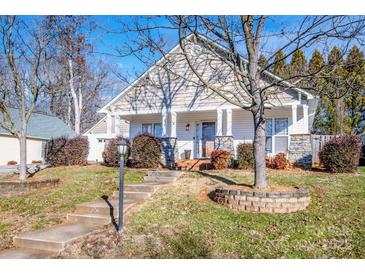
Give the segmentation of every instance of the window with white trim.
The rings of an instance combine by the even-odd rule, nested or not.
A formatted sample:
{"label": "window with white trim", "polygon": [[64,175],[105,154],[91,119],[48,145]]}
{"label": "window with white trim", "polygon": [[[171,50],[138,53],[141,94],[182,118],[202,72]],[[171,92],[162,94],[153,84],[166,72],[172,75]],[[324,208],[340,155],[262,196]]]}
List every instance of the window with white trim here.
{"label": "window with white trim", "polygon": [[288,118],[267,118],[266,121],[266,153],[272,153],[276,154],[281,152],[286,153],[287,153],[288,149]]}
{"label": "window with white trim", "polygon": [[266,120],[266,153],[272,153],[272,137],[273,133],[272,120],[271,118],[267,119]]}
{"label": "window with white trim", "polygon": [[275,133],[274,140],[275,154],[280,153],[280,152],[287,153],[288,151],[288,118],[276,118],[274,119],[275,123]]}
{"label": "window with white trim", "polygon": [[142,133],[147,133],[155,136],[156,137],[162,137],[162,124],[160,123],[145,123],[147,124],[142,124]]}

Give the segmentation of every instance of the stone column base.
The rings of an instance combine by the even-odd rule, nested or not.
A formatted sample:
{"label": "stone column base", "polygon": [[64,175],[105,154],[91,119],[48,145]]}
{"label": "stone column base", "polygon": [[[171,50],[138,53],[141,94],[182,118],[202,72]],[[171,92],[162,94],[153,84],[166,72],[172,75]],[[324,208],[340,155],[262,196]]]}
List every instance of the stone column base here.
{"label": "stone column base", "polygon": [[298,166],[302,167],[306,169],[311,169],[312,165],[312,151],[311,134],[293,134],[295,135],[290,135],[290,141],[288,154],[289,158],[289,162]]}
{"label": "stone column base", "polygon": [[162,165],[170,169],[174,169],[175,168],[175,164],[177,152],[177,138],[173,137],[162,137],[161,140],[162,159],[161,160]]}
{"label": "stone column base", "polygon": [[216,136],[215,141],[215,149],[220,150],[224,150],[230,152],[233,156],[234,151],[234,147],[233,136]]}

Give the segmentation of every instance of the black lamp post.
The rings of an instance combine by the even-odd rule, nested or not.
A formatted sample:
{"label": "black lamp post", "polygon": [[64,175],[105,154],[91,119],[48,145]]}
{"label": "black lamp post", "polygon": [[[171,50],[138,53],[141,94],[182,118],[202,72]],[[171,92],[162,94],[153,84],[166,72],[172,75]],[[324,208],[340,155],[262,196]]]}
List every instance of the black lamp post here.
{"label": "black lamp post", "polygon": [[120,167],[119,186],[119,199],[118,218],[118,227],[117,229],[120,234],[122,232],[123,224],[123,198],[124,178],[124,158],[127,151],[127,146],[126,142],[124,138],[120,138],[118,148],[120,155]]}

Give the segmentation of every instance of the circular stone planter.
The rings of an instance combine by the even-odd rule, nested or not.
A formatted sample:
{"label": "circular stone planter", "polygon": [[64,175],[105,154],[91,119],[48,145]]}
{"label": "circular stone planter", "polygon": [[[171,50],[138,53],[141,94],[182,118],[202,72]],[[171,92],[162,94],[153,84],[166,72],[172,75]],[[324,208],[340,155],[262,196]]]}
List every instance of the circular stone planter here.
{"label": "circular stone planter", "polygon": [[221,187],[216,189],[214,193],[214,200],[220,204],[239,211],[261,212],[266,213],[288,213],[303,210],[310,204],[310,193],[308,189],[303,187],[295,187],[290,191],[282,190],[284,191],[267,192],[260,190],[244,188],[240,190],[240,186],[231,186],[229,187]]}

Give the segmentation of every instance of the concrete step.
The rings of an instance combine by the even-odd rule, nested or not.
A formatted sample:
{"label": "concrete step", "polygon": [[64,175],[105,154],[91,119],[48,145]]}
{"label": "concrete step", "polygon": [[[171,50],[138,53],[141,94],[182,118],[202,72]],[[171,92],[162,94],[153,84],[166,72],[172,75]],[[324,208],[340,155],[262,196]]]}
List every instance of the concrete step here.
{"label": "concrete step", "polygon": [[176,181],[177,179],[177,177],[164,177],[160,176],[162,177],[149,176],[145,176],[144,179],[144,183],[154,182],[167,183],[171,183]]}
{"label": "concrete step", "polygon": [[[131,191],[130,191],[124,191],[124,198],[127,199],[132,199],[136,202],[140,201],[138,200],[143,200],[148,198],[150,197],[152,193],[150,192]],[[113,197],[116,198],[118,197],[118,191],[114,191],[113,193]]]}
{"label": "concrete step", "polygon": [[159,177],[177,177],[181,174],[177,171],[172,171],[167,170],[163,171],[148,171],[148,176]]}
{"label": "concrete step", "polygon": [[53,252],[57,252],[63,249],[67,244],[87,235],[101,226],[96,225],[81,223],[67,223],[54,226],[48,229],[43,230],[34,232],[30,232],[19,235],[14,238],[14,243],[15,247],[50,251]]}
{"label": "concrete step", "polygon": [[0,252],[0,259],[39,259],[43,258],[43,259],[47,258],[51,258],[57,255],[57,252],[33,249],[25,248],[18,248],[16,249],[11,249]]}
{"label": "concrete step", "polygon": [[93,213],[95,214],[89,213],[72,213],[67,215],[67,219],[71,222],[77,223],[76,222],[87,224],[97,225],[101,225],[100,226],[106,225],[112,222],[112,217],[108,214],[101,214]]}
{"label": "concrete step", "polygon": [[[102,214],[110,216],[112,213],[117,216],[118,210],[118,199],[111,199],[107,201],[101,199],[91,202],[84,203],[76,205],[76,209],[75,213],[94,214]],[[124,205],[124,209],[127,209],[126,208],[134,203],[134,201],[130,199],[126,199],[123,201]],[[119,195],[117,194],[116,198]]]}
{"label": "concrete step", "polygon": [[158,187],[153,185],[147,184],[132,184],[130,185],[126,185],[124,188],[125,191],[133,191],[150,192],[154,192],[157,188]]}

